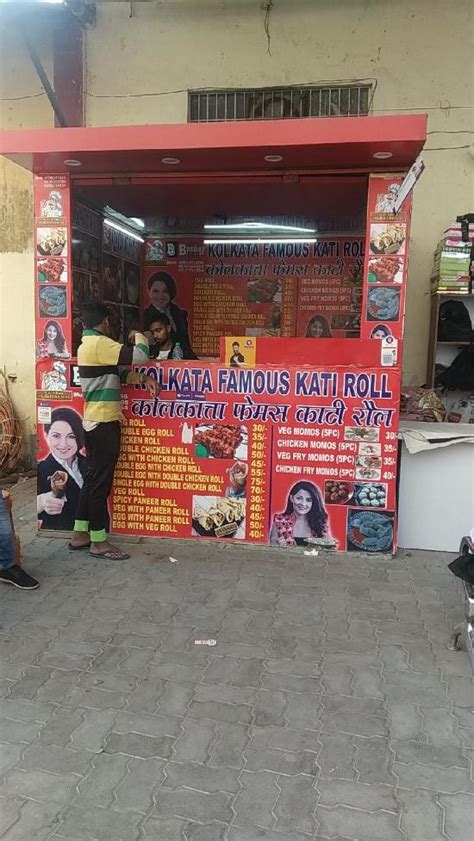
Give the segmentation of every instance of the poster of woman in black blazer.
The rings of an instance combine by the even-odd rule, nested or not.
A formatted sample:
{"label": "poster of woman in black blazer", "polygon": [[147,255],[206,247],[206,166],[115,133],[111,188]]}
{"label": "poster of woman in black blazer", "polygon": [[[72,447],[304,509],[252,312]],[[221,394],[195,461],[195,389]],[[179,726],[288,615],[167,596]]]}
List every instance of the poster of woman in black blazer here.
{"label": "poster of woman in black blazer", "polygon": [[174,302],[177,292],[176,282],[168,272],[159,271],[152,274],[148,280],[148,290],[151,304],[144,310],[144,330],[148,332],[150,324],[154,321],[158,314],[166,314],[170,322],[176,341],[180,344],[186,359],[193,359],[197,358],[191,347],[188,324],[188,315],[187,311],[177,306]]}
{"label": "poster of woman in black blazer", "polygon": [[86,470],[86,458],[81,452],[84,447],[84,434],[81,419],[77,412],[67,407],[59,407],[51,412],[51,421],[44,426],[45,439],[50,451],[46,458],[38,463],[37,476],[37,511],[38,519],[43,529],[60,530],[69,531],[73,529],[77,505]]}

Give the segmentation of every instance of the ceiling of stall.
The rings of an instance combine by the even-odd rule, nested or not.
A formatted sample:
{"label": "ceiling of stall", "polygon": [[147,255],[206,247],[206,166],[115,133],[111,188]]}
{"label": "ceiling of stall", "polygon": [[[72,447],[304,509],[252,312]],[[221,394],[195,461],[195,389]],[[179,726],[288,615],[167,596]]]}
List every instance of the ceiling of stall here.
{"label": "ceiling of stall", "polygon": [[106,184],[81,186],[80,181],[74,190],[76,198],[99,208],[109,206],[128,217],[177,217],[191,219],[238,216],[290,216],[315,217],[355,216],[365,209],[367,190],[367,181],[366,177],[328,176],[309,178],[305,176],[287,181],[277,178],[263,179],[253,178],[225,183],[202,183]]}

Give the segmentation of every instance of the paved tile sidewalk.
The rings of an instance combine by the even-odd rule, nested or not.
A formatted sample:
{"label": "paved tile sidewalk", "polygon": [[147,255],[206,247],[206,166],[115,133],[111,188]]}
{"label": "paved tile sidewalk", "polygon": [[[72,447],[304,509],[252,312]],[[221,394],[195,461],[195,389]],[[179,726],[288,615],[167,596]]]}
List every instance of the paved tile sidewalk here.
{"label": "paved tile sidewalk", "polygon": [[[467,841],[472,831],[474,791],[470,767],[474,752],[472,677],[467,655],[446,650],[450,632],[462,616],[460,597],[443,555],[415,553],[389,559],[349,556],[304,557],[303,552],[151,541],[130,546],[134,558],[125,564],[93,561],[86,553],[68,553],[65,540],[37,539],[31,510],[34,488],[29,482],[15,490],[15,511],[24,548],[25,568],[41,580],[40,590],[24,594],[2,585],[0,628],[0,834],[2,841],[305,841]],[[216,637],[216,648],[196,648],[194,639]]]}

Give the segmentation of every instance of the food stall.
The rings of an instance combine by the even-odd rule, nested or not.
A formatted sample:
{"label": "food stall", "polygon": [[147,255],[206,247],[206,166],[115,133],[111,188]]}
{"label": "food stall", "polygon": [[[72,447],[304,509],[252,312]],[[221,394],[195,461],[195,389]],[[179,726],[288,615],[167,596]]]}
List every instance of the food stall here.
{"label": "food stall", "polygon": [[71,528],[85,465],[76,352],[81,332],[80,307],[88,298],[106,301],[115,338],[126,340],[130,329],[150,329],[160,312],[166,314],[178,357],[151,361],[140,370],[157,378],[162,392],[154,399],[139,385],[123,389],[123,447],[110,502],[111,531],[130,535],[330,547],[339,551],[394,552],[397,545],[397,438],[411,196],[393,211],[406,173],[422,149],[426,128],[423,115],[401,118],[342,118],[233,124],[72,129],[5,133],[0,151],[34,171],[37,425],[38,445],[38,527],[58,533]]}

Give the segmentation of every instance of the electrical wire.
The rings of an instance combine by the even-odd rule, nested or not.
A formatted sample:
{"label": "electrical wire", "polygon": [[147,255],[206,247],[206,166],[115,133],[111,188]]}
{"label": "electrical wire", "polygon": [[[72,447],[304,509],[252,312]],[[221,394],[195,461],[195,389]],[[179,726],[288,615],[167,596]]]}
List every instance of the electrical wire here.
{"label": "electrical wire", "polygon": [[46,92],[39,92],[39,93],[14,97],[10,97],[0,98],[0,102],[10,102],[38,98],[46,96]]}

